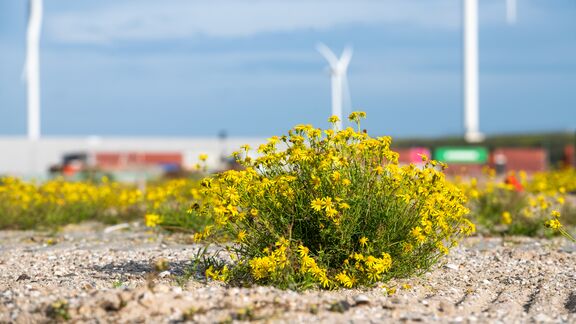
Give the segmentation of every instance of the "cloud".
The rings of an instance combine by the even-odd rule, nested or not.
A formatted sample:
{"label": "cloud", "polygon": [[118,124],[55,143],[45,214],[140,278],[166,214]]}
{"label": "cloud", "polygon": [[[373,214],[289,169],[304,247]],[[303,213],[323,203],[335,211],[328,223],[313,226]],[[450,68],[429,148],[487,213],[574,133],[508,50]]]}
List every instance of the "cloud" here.
{"label": "cloud", "polygon": [[231,0],[191,1],[180,0],[164,1],[141,0],[137,2],[104,2],[98,7],[87,10],[76,10],[50,13],[46,19],[47,30],[51,38],[63,43],[107,43],[126,40],[149,41],[164,39],[183,39],[201,36],[214,37],[250,37],[261,33],[288,32],[298,30],[327,30],[340,25],[353,24],[402,24],[438,28],[457,28],[460,24],[460,8],[457,2],[448,0],[426,1],[391,0],[315,0],[273,0],[265,1],[251,0],[247,1]]}

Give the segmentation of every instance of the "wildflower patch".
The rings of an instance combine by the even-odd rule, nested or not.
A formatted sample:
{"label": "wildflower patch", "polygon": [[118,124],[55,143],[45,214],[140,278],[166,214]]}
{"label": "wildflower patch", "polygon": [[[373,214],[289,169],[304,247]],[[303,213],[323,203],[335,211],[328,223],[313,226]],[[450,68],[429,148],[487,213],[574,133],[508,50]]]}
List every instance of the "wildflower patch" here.
{"label": "wildflower patch", "polygon": [[[425,271],[459,242],[461,238],[474,232],[474,226],[467,218],[466,197],[457,187],[446,180],[442,171],[445,165],[426,159],[424,168],[418,168],[413,165],[402,166],[398,165],[398,154],[390,150],[391,138],[386,136],[373,138],[361,129],[360,122],[366,115],[362,112],[354,112],[348,117],[357,127],[338,131],[334,128],[324,130],[308,125],[297,125],[284,136],[275,136],[258,148],[259,157],[250,157],[247,145],[233,155],[245,169],[227,171],[203,181],[205,200],[203,211],[211,215],[215,227],[210,234],[220,233],[236,240],[230,248],[236,263],[227,276],[228,280],[250,281],[282,287],[301,288],[316,286],[326,288],[366,286],[395,277],[401,277]],[[336,125],[337,118],[333,116],[328,120]],[[210,239],[213,235],[203,235],[201,239]]]}

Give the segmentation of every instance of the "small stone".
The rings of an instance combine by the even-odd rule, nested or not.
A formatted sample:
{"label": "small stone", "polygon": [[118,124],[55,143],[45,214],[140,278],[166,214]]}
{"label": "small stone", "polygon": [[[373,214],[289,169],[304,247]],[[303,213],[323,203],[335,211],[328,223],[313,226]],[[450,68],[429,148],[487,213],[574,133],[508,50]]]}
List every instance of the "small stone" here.
{"label": "small stone", "polygon": [[422,321],[422,315],[418,313],[410,312],[409,312],[401,315],[400,320],[403,321],[419,322]]}
{"label": "small stone", "polygon": [[164,278],[170,275],[171,273],[171,272],[167,270],[168,271],[163,271],[158,274],[158,275],[160,278]]}
{"label": "small stone", "polygon": [[399,298],[395,297],[391,298],[390,301],[394,304],[400,304],[401,302],[401,300]]}
{"label": "small stone", "polygon": [[361,294],[359,295],[357,295],[354,299],[356,307],[357,306],[363,305],[367,305],[370,304],[370,300],[367,295]]}
{"label": "small stone", "polygon": [[454,270],[458,270],[460,268],[456,265],[451,263],[449,263],[445,265],[446,268]]}
{"label": "small stone", "polygon": [[31,279],[31,277],[24,273],[20,275],[16,280],[16,281],[20,281],[27,280]]}
{"label": "small stone", "polygon": [[95,288],[89,283],[85,283],[81,286],[83,288],[81,289],[87,290],[91,290]]}
{"label": "small stone", "polygon": [[115,311],[119,310],[122,306],[122,302],[120,297],[118,295],[114,294],[106,294],[101,298],[103,298],[99,303],[101,308],[108,312],[111,311]]}
{"label": "small stone", "polygon": [[329,309],[330,311],[335,312],[343,313],[347,311],[351,308],[351,306],[349,302],[345,300],[341,300],[332,304]]}
{"label": "small stone", "polygon": [[106,234],[125,229],[129,228],[131,226],[127,223],[123,223],[111,226],[105,228],[103,232]]}

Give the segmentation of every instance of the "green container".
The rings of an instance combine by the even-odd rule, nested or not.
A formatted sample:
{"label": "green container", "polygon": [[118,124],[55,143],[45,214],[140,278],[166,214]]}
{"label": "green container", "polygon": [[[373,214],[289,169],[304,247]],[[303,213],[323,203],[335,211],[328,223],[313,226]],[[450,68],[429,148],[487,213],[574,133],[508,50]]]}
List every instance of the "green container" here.
{"label": "green container", "polygon": [[484,147],[438,147],[434,153],[434,159],[440,161],[448,163],[475,164],[485,164],[488,160],[488,150]]}

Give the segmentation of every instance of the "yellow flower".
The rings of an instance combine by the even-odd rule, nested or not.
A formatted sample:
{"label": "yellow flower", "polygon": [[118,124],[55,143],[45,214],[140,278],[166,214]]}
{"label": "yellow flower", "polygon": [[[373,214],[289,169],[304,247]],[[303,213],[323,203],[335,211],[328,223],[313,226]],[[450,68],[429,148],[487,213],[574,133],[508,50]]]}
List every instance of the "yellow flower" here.
{"label": "yellow flower", "polygon": [[340,121],[339,117],[335,115],[333,115],[329,117],[328,121],[333,124],[334,124]]}
{"label": "yellow flower", "polygon": [[237,239],[240,243],[241,242],[245,240],[246,236],[247,235],[245,230],[242,230],[238,232]]}
{"label": "yellow flower", "polygon": [[357,261],[361,261],[364,260],[364,256],[362,254],[358,253],[354,253],[354,255],[350,256]]}
{"label": "yellow flower", "polygon": [[414,228],[411,231],[412,236],[415,238],[418,243],[423,243],[425,240],[426,242],[426,236],[422,233],[422,229],[418,226]]}
{"label": "yellow flower", "polygon": [[347,288],[352,288],[353,284],[353,282],[351,278],[347,275],[345,271],[341,271],[343,272],[338,273],[335,278],[341,285]]}
{"label": "yellow flower", "polygon": [[408,194],[397,194],[396,197],[401,198],[405,203],[409,203],[411,200],[412,199],[410,195]]}
{"label": "yellow flower", "polygon": [[331,208],[326,208],[326,215],[331,218],[337,215],[338,213],[338,212],[335,208],[329,207]]}
{"label": "yellow flower", "polygon": [[413,248],[412,244],[405,242],[403,244],[403,251],[404,253],[408,253],[412,251],[413,249]]}
{"label": "yellow flower", "polygon": [[198,233],[194,233],[194,235],[192,237],[193,242],[198,243],[196,242],[200,242],[203,238],[203,235],[202,234],[197,232]]}
{"label": "yellow flower", "polygon": [[279,141],[279,137],[277,136],[273,136],[267,139],[269,141],[267,142],[273,145],[275,144]]}
{"label": "yellow flower", "polygon": [[512,218],[510,212],[506,211],[502,213],[502,223],[508,225],[512,223]]}
{"label": "yellow flower", "polygon": [[322,199],[323,205],[325,210],[331,209],[333,205],[332,198],[330,197],[326,197]]}
{"label": "yellow flower", "polygon": [[303,257],[308,255],[309,251],[309,249],[303,245],[299,245],[298,248],[298,252],[300,255],[302,259]]}
{"label": "yellow flower", "polygon": [[206,154],[201,154],[200,153],[199,158],[201,161],[206,161],[208,157],[208,155]]}
{"label": "yellow flower", "polygon": [[559,218],[561,214],[560,213],[558,210],[554,210],[551,212],[551,216],[557,219],[558,218]]}
{"label": "yellow flower", "polygon": [[251,272],[255,279],[259,280],[267,277],[276,270],[275,262],[273,257],[268,256],[263,257],[257,257],[250,260],[249,264],[251,268]]}
{"label": "yellow flower", "polygon": [[366,118],[366,113],[362,111],[354,111],[356,112],[352,112],[348,117],[349,120],[352,121],[358,122],[361,118]]}
{"label": "yellow flower", "polygon": [[359,242],[362,247],[365,247],[367,245],[368,239],[369,238],[363,237],[359,239]]}
{"label": "yellow flower", "polygon": [[321,183],[321,182],[320,178],[314,175],[312,175],[311,178],[314,189],[318,189]]}
{"label": "yellow flower", "polygon": [[314,210],[318,212],[321,211],[324,205],[324,203],[322,199],[316,198],[311,202],[311,206]]}
{"label": "yellow flower", "polygon": [[350,205],[349,204],[345,202],[341,202],[340,204],[339,202],[339,208],[343,210],[345,209],[349,209],[350,207]]}
{"label": "yellow flower", "polygon": [[331,178],[334,182],[338,182],[340,180],[341,176],[340,172],[338,171],[334,171],[331,176]]}
{"label": "yellow flower", "polygon": [[159,224],[161,223],[161,218],[159,215],[155,214],[146,214],[145,217],[145,225],[148,227],[155,227]]}
{"label": "yellow flower", "polygon": [[557,230],[561,228],[562,226],[562,225],[557,219],[553,219],[545,222],[545,226],[552,229]]}

